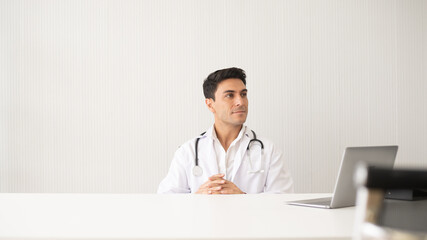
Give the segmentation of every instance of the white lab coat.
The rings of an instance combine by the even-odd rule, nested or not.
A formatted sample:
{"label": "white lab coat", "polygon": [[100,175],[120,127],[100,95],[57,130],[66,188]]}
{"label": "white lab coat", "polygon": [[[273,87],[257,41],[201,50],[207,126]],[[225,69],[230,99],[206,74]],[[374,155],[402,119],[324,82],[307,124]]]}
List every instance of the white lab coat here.
{"label": "white lab coat", "polygon": [[[282,152],[275,148],[272,142],[257,136],[264,144],[264,151],[262,160],[259,155],[261,150],[260,145],[255,142],[251,144],[250,150],[247,150],[248,143],[253,137],[251,130],[244,125],[245,132],[242,137],[240,146],[236,153],[233,168],[233,173],[229,176],[234,184],[245,193],[288,193],[293,192],[293,181],[291,175],[286,169]],[[195,146],[196,138],[192,139],[181,146],[176,152],[172,161],[168,174],[160,184],[158,189],[158,193],[195,193],[200,187],[211,176],[219,173],[212,135],[213,125],[203,136],[199,136],[198,151],[199,165],[203,170],[203,176],[194,176],[192,172],[195,165]],[[249,163],[249,153],[251,157]]]}

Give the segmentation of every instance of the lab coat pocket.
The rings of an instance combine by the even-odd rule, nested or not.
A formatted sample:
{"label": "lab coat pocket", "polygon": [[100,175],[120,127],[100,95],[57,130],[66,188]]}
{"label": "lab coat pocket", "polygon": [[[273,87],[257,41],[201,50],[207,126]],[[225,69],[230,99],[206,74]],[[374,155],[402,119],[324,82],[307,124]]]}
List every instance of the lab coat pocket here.
{"label": "lab coat pocket", "polygon": [[263,156],[262,151],[264,150],[259,147],[255,147],[248,150],[246,156],[247,154],[246,158],[247,164],[246,163],[247,169],[247,173],[250,174],[264,173],[265,171],[265,165],[263,160],[262,158]]}
{"label": "lab coat pocket", "polygon": [[240,179],[245,179],[240,181],[238,185],[245,193],[259,193],[263,192],[266,180],[267,173],[265,167],[264,159],[261,159],[260,149],[255,148],[251,151],[247,151],[245,155],[245,159],[244,159],[240,173],[241,175]]}

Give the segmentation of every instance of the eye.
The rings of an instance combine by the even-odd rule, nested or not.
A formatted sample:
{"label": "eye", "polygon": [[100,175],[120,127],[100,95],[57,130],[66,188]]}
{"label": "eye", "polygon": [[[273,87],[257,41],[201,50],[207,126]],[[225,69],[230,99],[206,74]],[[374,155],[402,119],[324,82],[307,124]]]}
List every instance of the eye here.
{"label": "eye", "polygon": [[233,97],[233,93],[230,93],[225,96],[227,98],[232,98]]}
{"label": "eye", "polygon": [[245,92],[241,93],[241,95],[242,97],[246,97],[247,96],[247,92]]}

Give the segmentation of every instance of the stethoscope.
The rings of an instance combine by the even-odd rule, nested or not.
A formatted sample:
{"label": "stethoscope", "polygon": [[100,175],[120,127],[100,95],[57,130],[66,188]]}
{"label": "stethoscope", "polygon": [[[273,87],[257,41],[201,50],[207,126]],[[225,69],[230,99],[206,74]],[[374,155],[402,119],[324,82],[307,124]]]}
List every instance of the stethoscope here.
{"label": "stethoscope", "polygon": [[[200,137],[199,136],[196,140],[195,145],[195,166],[193,167],[193,171],[192,171],[194,176],[199,177],[203,175],[203,169],[199,166],[198,161],[198,143],[200,139]],[[261,158],[262,158],[264,146],[262,141],[258,139],[257,138],[255,133],[252,129],[251,131],[253,134],[254,138],[249,141],[248,145],[246,150],[248,151],[250,149],[251,143],[256,142],[260,143],[261,147]],[[264,170],[259,170],[255,171],[248,171],[248,173],[251,173],[264,172]],[[249,155],[249,163],[252,170],[253,168],[252,162],[250,158],[250,153]],[[200,135],[202,136],[207,132],[204,132]]]}

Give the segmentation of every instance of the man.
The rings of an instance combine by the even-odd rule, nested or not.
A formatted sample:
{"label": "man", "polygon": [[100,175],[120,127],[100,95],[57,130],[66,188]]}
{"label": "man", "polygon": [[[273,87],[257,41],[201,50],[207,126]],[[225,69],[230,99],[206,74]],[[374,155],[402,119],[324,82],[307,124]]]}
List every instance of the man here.
{"label": "man", "polygon": [[244,125],[248,112],[248,102],[246,84],[246,73],[240,68],[229,68],[212,72],[203,83],[206,107],[213,113],[215,120],[214,125],[203,134],[183,144],[176,152],[167,176],[159,185],[158,193],[185,193],[218,194],[270,193],[280,193],[293,192],[293,181],[290,175],[285,169],[283,155],[270,141],[262,138],[258,139],[255,133]]}

